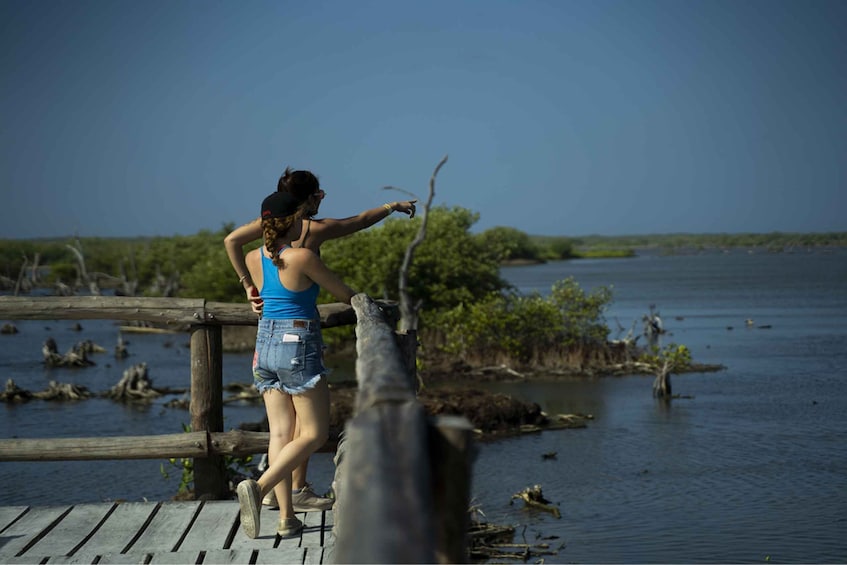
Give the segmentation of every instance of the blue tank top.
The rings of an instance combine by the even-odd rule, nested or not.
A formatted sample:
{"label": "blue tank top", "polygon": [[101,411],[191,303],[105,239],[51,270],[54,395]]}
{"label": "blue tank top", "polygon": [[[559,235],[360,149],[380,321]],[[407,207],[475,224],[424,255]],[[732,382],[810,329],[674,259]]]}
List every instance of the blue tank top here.
{"label": "blue tank top", "polygon": [[[279,279],[277,266],[273,264],[272,260],[261,253],[262,260],[263,284],[260,295],[264,302],[262,317],[269,319],[307,319],[312,320],[319,319],[316,302],[320,288],[318,284],[314,283],[306,289],[301,291],[291,291],[284,287]],[[288,246],[285,246],[280,250],[281,254]]]}

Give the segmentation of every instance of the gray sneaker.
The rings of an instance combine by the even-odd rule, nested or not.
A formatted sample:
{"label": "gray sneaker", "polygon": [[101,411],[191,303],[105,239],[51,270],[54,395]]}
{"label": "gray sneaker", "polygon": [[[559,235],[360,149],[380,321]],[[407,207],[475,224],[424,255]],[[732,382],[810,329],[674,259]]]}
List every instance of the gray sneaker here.
{"label": "gray sneaker", "polygon": [[260,525],[259,500],[260,488],[257,482],[251,479],[241,481],[237,486],[236,489],[240,510],[240,521],[246,536],[250,538],[255,538],[259,535]]}
{"label": "gray sneaker", "polygon": [[308,483],[298,492],[292,492],[292,501],[295,513],[296,512],[322,511],[331,509],[335,500],[331,498],[320,497],[314,492]]}
{"label": "gray sneaker", "polygon": [[303,528],[303,523],[295,517],[280,520],[277,533],[280,537],[285,538],[293,537],[299,534]]}
{"label": "gray sneaker", "polygon": [[262,499],[262,504],[272,509],[278,509],[279,505],[274,491],[272,490]]}

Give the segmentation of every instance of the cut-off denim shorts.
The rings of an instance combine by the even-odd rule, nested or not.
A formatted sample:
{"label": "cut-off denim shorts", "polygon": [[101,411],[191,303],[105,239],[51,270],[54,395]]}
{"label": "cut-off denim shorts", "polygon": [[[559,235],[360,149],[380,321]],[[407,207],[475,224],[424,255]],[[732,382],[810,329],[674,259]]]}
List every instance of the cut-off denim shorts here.
{"label": "cut-off denim shorts", "polygon": [[253,363],[254,385],[260,394],[272,389],[281,390],[291,395],[301,394],[315,387],[326,372],[322,357],[323,344],[319,320],[285,319],[263,319],[259,319]]}

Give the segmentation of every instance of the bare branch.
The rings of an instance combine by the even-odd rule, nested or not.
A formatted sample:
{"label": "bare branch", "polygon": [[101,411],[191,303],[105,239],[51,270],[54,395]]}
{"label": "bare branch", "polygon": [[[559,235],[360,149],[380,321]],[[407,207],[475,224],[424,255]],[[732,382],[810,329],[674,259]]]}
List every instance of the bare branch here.
{"label": "bare branch", "polygon": [[413,259],[416,248],[424,241],[431,206],[435,193],[435,181],[438,173],[449,157],[445,155],[435,168],[429,182],[429,192],[427,200],[424,205],[422,217],[418,232],[416,236],[407,248],[399,275],[400,310],[401,316],[399,329],[402,331],[417,330],[417,314],[421,305],[420,301],[413,305],[408,294],[408,275]]}

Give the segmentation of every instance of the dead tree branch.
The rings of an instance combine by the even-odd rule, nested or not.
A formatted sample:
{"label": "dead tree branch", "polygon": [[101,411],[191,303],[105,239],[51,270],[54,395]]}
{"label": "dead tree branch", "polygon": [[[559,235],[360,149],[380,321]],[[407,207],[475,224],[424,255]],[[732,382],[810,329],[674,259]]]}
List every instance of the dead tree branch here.
{"label": "dead tree branch", "polygon": [[[430,208],[435,194],[435,181],[438,173],[449,158],[446,154],[434,169],[429,182],[429,194],[424,206],[420,225],[416,236],[407,248],[400,268],[398,289],[400,298],[399,303],[399,308],[401,315],[399,326],[399,331],[417,330],[418,312],[421,306],[420,299],[412,305],[412,300],[408,292],[408,277],[416,248],[423,242],[425,238]],[[389,186],[384,188],[408,192],[404,190]]]}

